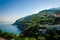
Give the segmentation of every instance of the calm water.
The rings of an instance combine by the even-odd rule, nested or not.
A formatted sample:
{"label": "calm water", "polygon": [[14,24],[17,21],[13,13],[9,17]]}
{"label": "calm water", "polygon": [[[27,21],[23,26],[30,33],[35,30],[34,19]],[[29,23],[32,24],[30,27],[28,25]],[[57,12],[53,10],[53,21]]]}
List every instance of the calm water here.
{"label": "calm water", "polygon": [[18,29],[16,25],[12,25],[7,23],[0,23],[0,28],[3,32],[7,32],[11,33],[18,34],[22,31]]}

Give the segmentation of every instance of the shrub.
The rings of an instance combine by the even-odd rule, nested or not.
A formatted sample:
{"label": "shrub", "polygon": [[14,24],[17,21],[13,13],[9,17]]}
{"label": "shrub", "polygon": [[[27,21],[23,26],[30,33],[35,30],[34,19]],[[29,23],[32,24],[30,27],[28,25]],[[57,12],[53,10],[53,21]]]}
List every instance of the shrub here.
{"label": "shrub", "polygon": [[46,40],[46,38],[44,37],[38,37],[37,40]]}

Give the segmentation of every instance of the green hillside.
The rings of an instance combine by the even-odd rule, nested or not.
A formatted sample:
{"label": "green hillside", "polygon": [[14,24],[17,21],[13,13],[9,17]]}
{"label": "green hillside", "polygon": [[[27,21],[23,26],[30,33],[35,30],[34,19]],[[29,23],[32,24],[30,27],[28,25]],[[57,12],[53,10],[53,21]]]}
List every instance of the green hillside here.
{"label": "green hillside", "polygon": [[23,30],[27,30],[28,28],[33,27],[37,25],[41,25],[48,24],[49,25],[50,23],[50,25],[55,23],[56,18],[53,16],[51,15],[58,12],[60,11],[60,10],[56,9],[47,9],[49,10],[44,10],[39,12],[36,14],[30,15],[26,17],[22,18],[21,18],[17,20],[16,21],[14,24],[14,25],[18,25],[18,28]]}

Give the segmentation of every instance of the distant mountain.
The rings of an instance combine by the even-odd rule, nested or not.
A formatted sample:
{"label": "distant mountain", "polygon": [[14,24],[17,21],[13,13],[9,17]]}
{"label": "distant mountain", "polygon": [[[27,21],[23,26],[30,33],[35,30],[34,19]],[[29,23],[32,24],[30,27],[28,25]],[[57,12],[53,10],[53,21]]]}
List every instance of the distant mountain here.
{"label": "distant mountain", "polygon": [[60,10],[60,7],[56,8],[52,8],[48,10]]}
{"label": "distant mountain", "polygon": [[39,12],[36,14],[30,15],[23,18],[21,18],[17,20],[16,21],[14,24],[19,26],[19,28],[23,28],[21,29],[26,28],[26,26],[30,25],[31,26],[30,24],[35,24],[33,23],[38,22],[39,24],[40,18],[41,17],[45,15],[48,15],[53,14],[59,11],[60,11],[60,7],[58,8],[53,8],[45,10],[43,10]]}

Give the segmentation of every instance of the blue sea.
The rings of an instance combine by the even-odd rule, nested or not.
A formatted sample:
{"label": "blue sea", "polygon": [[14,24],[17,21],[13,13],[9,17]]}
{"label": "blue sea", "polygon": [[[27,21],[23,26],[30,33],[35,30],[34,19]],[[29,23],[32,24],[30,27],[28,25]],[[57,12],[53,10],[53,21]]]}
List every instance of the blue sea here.
{"label": "blue sea", "polygon": [[7,32],[16,34],[20,34],[21,32],[22,31],[18,29],[17,26],[18,25],[14,25],[7,23],[0,23],[0,28],[3,32]]}

